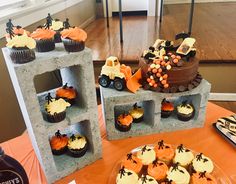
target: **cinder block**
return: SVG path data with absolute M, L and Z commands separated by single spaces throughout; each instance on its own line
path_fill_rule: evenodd
M 102 149 L 98 119 L 94 77 L 93 72 L 93 64 L 91 50 L 86 47 L 84 51 L 72 53 L 66 53 L 62 44 L 56 44 L 56 49 L 53 51 L 45 53 L 36 53 L 36 59 L 35 61 L 23 64 L 15 64 L 11 61 L 7 48 L 2 49 L 19 104 L 35 151 L 47 178 L 48 182 L 51 183 L 93 162 L 102 157 Z M 34 78 L 47 72 L 57 71 L 55 70 L 59 70 L 61 74 L 63 84 L 68 83 L 74 87 L 75 87 L 78 92 L 78 97 L 75 105 L 67 109 L 66 119 L 58 123 L 50 123 L 45 120 L 44 115 L 44 109 L 45 97 L 49 91 L 54 97 L 55 89 L 38 94 L 36 93 Z M 89 146 L 87 153 L 82 158 L 74 158 L 66 155 L 56 156 L 52 154 L 49 142 L 49 138 L 59 129 L 63 133 L 80 133 L 88 138 Z
M 100 87 L 101 95 L 101 99 L 103 107 L 103 112 L 105 123 L 106 123 L 107 137 L 110 140 L 119 139 L 136 136 L 152 134 L 162 132 L 173 131 L 203 126 L 205 118 L 206 105 L 209 95 L 211 87 L 210 83 L 203 79 L 199 86 L 190 91 L 183 92 L 179 93 L 161 93 L 149 91 L 141 89 L 135 94 L 127 91 L 116 91 L 115 89 L 107 88 Z M 176 116 L 176 113 L 172 113 L 174 114 L 168 118 L 161 118 L 161 103 L 164 98 L 174 102 L 175 106 L 186 100 L 192 103 L 196 109 L 194 118 L 187 122 L 179 121 Z M 126 132 L 121 132 L 116 129 L 114 125 L 116 120 L 119 115 L 132 109 L 132 105 L 137 102 L 144 108 L 144 121 L 137 124 L 133 123 L 130 131 Z

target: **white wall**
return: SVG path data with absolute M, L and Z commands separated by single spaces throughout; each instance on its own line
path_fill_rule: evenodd
M 122 10 L 125 11 L 133 11 L 148 10 L 148 1 L 146 0 L 122 0 Z M 110 1 L 109 1 L 112 5 L 111 4 L 112 12 L 116 12 L 119 11 L 119 1 L 117 0 L 112 0 Z

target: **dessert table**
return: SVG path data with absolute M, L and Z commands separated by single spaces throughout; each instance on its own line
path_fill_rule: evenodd
M 99 160 L 92 164 L 56 182 L 56 184 L 65 184 L 75 180 L 76 183 L 81 184 L 91 184 L 96 183 L 103 184 L 107 183 L 115 164 L 128 152 L 134 148 L 146 144 L 151 144 L 163 139 L 165 142 L 176 145 L 182 143 L 187 147 L 198 152 L 202 152 L 213 160 L 229 177 L 233 183 L 236 183 L 236 148 L 228 142 L 213 128 L 212 124 L 220 117 L 232 115 L 233 113 L 225 109 L 211 103 L 208 103 L 207 109 L 206 122 L 204 128 L 196 128 L 189 130 L 183 130 L 174 132 L 162 133 L 139 137 L 130 138 L 121 140 L 111 141 L 106 141 L 105 123 L 103 122 L 101 106 L 98 106 L 99 116 L 99 121 L 102 139 L 103 153 L 103 159 Z M 24 167 L 29 177 L 30 184 L 47 184 L 46 179 L 41 168 L 33 149 L 27 132 L 22 135 L 9 141 L 0 144 L 7 154 L 17 159 Z

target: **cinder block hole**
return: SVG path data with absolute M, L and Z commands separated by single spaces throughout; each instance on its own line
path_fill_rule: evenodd
M 199 113 L 201 99 L 201 95 L 199 94 L 195 94 L 197 95 L 190 95 L 178 97 L 170 97 L 166 98 L 166 100 L 174 104 L 175 109 L 174 110 L 168 118 L 161 118 L 161 122 L 166 123 L 172 120 L 175 120 L 176 122 L 183 123 L 183 121 L 180 121 L 177 117 L 177 106 L 181 104 L 185 101 L 187 101 L 187 103 L 191 103 L 194 107 L 195 110 L 194 117 L 189 121 L 193 120 L 197 120 Z
M 137 105 L 144 109 L 144 111 L 143 120 L 141 122 L 137 123 L 132 123 L 132 127 L 131 130 L 140 129 L 140 125 L 142 124 L 142 126 L 147 126 L 152 127 L 154 124 L 154 113 L 155 105 L 154 101 L 150 100 L 146 101 L 141 101 L 137 102 Z M 133 109 L 133 105 L 136 103 L 134 102 L 135 103 L 120 104 L 115 106 L 114 109 L 114 113 L 115 121 L 117 121 L 118 116 L 124 113 L 129 113 L 129 111 Z
M 46 117 L 45 108 L 45 103 L 47 102 L 46 97 L 48 93 L 51 93 L 51 95 L 54 99 L 56 96 L 56 90 L 66 84 L 75 88 L 77 92 L 77 96 L 75 100 L 75 104 L 67 109 L 67 117 L 70 118 L 70 116 L 78 115 L 79 113 L 84 112 L 87 108 L 87 103 L 85 97 L 84 89 L 85 85 L 85 81 L 83 81 L 84 77 L 84 72 L 80 66 L 78 65 L 60 69 L 54 71 L 48 72 L 38 75 L 35 76 L 33 80 L 34 80 L 34 84 L 38 99 L 41 109 L 42 115 L 45 121 L 47 121 Z
M 85 120 L 70 126 L 65 129 L 61 130 L 60 129 L 61 134 L 67 134 L 68 138 L 69 137 L 73 134 L 77 135 L 78 134 L 85 136 L 88 142 L 88 149 L 86 153 L 81 157 L 77 158 L 73 157 L 69 154 L 68 155 L 68 150 L 65 154 L 61 155 L 53 155 L 53 156 L 57 170 L 60 171 L 61 171 L 67 168 L 80 168 L 84 167 L 91 158 L 93 156 L 94 150 L 93 142 L 92 138 L 91 125 L 89 120 Z M 49 135 L 49 140 L 52 136 L 54 135 Z

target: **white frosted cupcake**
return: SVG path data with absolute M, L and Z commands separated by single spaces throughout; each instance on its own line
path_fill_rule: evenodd
M 188 149 L 184 148 L 183 144 L 179 145 L 175 151 L 175 156 L 173 160 L 174 163 L 180 163 L 178 164 L 184 167 L 186 167 L 191 164 L 191 163 L 194 158 L 194 156 L 192 152 Z
M 146 146 L 143 146 L 141 150 L 137 152 L 137 157 L 141 160 L 144 165 L 148 165 L 153 162 L 156 158 L 156 154 L 153 148 L 149 146 L 145 145 Z
M 116 184 L 137 184 L 138 182 L 138 175 L 134 172 L 130 170 L 126 169 L 123 167 L 122 167 L 119 172 L 116 178 Z
M 190 175 L 187 170 L 183 167 L 178 165 L 178 163 L 170 167 L 170 168 L 167 174 L 167 178 L 172 181 L 176 183 L 177 184 L 189 184 L 190 180 Z
M 148 175 L 143 175 L 139 178 L 138 183 L 139 184 L 157 184 L 159 183 L 155 180 L 156 179 Z
M 201 153 L 197 155 L 196 155 L 193 161 L 192 162 L 192 166 L 194 170 L 198 172 L 202 172 L 206 171 L 207 173 L 211 173 L 213 171 L 214 167 L 214 165 L 211 159 L 207 157 Z

